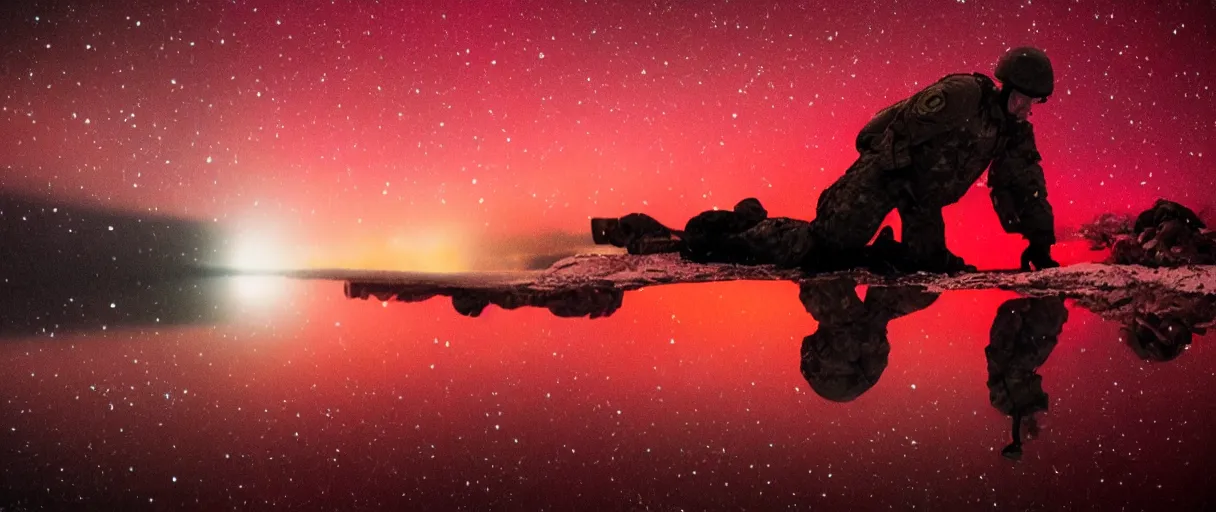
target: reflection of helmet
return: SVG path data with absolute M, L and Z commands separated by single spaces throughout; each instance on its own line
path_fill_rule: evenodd
M 837 402 L 852 401 L 870 389 L 878 380 L 887 366 L 890 346 L 886 338 L 885 328 L 868 328 L 864 326 L 831 327 L 822 325 L 816 332 L 804 338 L 801 351 L 801 372 L 814 392 L 823 398 Z
M 1004 84 L 1017 90 L 1030 97 L 1043 98 L 1050 96 L 1054 89 L 1054 76 L 1051 62 L 1043 51 L 1032 47 L 1018 47 L 1009 51 L 1000 58 L 995 69 L 995 77 Z
M 925 308 L 934 302 L 937 296 L 917 286 L 876 286 L 869 288 L 864 303 L 855 292 L 856 282 L 851 279 L 832 279 L 824 281 L 805 281 L 800 286 L 799 299 L 819 323 L 817 331 L 804 338 L 801 348 L 801 372 L 814 392 L 826 399 L 838 402 L 852 401 L 873 387 L 887 367 L 890 350 L 887 327 L 891 320 Z

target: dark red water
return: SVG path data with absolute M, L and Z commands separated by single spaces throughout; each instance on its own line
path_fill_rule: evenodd
M 875 387 L 852 403 L 829 403 L 810 391 L 799 371 L 799 344 L 817 325 L 799 302 L 797 285 L 781 282 L 674 285 L 628 293 L 616 315 L 596 320 L 555 318 L 545 310 L 489 310 L 479 319 L 460 317 L 443 298 L 413 305 L 344 300 L 340 283 L 294 283 L 273 293 L 255 286 L 221 301 L 225 311 L 241 313 L 221 325 L 128 327 L 0 341 L 0 487 L 9 505 L 61 509 L 418 509 L 637 509 L 670 510 L 729 509 L 988 509 L 1211 510 L 1216 459 L 1216 351 L 1210 334 L 1172 363 L 1142 363 L 1117 337 L 1118 325 L 1074 307 L 1056 348 L 1040 372 L 1051 403 L 1038 438 L 1027 442 L 1021 462 L 998 455 L 1008 438 L 1009 420 L 989 405 L 984 350 L 998 305 L 1016 295 L 1005 292 L 955 292 L 923 310 L 890 323 L 890 364 Z

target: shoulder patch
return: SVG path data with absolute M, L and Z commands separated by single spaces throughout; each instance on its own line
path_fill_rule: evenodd
M 944 89 L 939 83 L 928 88 L 918 97 L 914 106 L 914 112 L 921 116 L 934 114 L 944 109 L 946 101 Z

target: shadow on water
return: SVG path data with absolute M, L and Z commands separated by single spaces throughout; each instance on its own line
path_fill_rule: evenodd
M 869 286 L 863 300 L 852 277 L 800 282 L 798 300 L 818 323 L 817 331 L 802 338 L 800 373 L 819 397 L 836 402 L 852 402 L 874 387 L 886 369 L 891 349 L 887 326 L 892 320 L 918 312 L 932 305 L 941 295 L 915 285 Z M 1031 438 L 1039 436 L 1036 414 L 1046 411 L 1050 403 L 1039 370 L 1048 360 L 1070 315 L 1063 296 L 1011 298 L 998 306 L 983 354 L 987 364 L 987 388 L 991 407 L 1010 418 L 1010 441 L 1000 453 L 1013 460 L 1021 459 L 1025 434 Z M 1194 335 L 1205 335 L 1216 319 L 1216 294 L 1184 294 L 1148 288 L 1134 293 L 1091 294 L 1073 298 L 1075 305 L 1121 325 L 1119 340 L 1144 361 L 1165 362 L 1177 359 L 1192 342 Z M 414 302 L 447 295 L 458 313 L 476 318 L 490 303 L 506 309 L 540 306 L 561 317 L 606 317 L 622 306 L 624 292 L 609 286 L 596 284 L 550 290 L 506 286 L 479 288 L 422 284 L 414 285 L 348 281 L 345 288 L 346 297 Z
M 3 255 L 0 259 L 0 280 L 6 292 L 0 295 L 0 339 L 140 325 L 182 325 L 215 322 L 219 316 L 220 284 L 209 278 L 202 265 L 215 253 L 217 235 L 206 223 L 149 214 L 135 214 L 67 204 L 4 192 L 0 194 L 0 241 L 3 245 Z

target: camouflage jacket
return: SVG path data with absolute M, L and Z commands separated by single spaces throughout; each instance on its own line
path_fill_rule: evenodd
M 879 167 L 906 181 L 913 200 L 919 204 L 939 208 L 957 202 L 987 169 L 991 201 L 1006 232 L 1021 234 L 1029 240 L 1051 244 L 1055 242 L 1053 213 L 1049 200 L 1031 123 L 1006 115 L 996 83 L 983 74 L 953 74 L 945 77 L 910 97 L 880 111 L 860 132 L 856 141 L 858 151 L 873 158 Z

